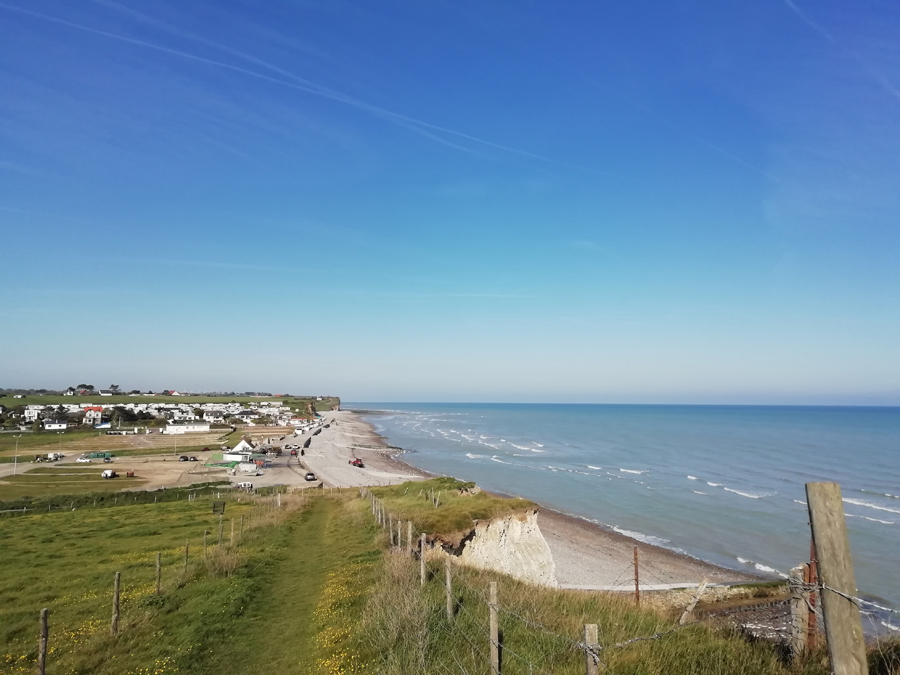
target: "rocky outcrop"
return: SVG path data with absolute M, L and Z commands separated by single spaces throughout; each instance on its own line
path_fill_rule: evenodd
M 537 522 L 538 512 L 535 510 L 489 521 L 477 521 L 474 529 L 460 544 L 454 552 L 458 557 L 459 562 L 473 567 L 500 572 L 530 583 L 547 586 L 557 586 L 555 567 L 550 549 L 541 532 Z

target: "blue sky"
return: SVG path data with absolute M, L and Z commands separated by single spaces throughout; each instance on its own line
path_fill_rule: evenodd
M 140 388 L 225 389 L 334 393 L 356 400 L 900 404 L 900 6 L 887 2 L 493 2 L 215 2 L 2 0 L 0 14 L 0 228 L 3 242 L 0 381 L 2 386 L 63 387 L 85 380 Z

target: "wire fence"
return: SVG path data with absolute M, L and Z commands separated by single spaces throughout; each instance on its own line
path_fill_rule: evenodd
M 705 584 L 696 590 L 688 608 L 677 618 L 667 619 L 648 611 L 659 624 L 656 629 L 622 637 L 621 629 L 601 630 L 596 643 L 591 643 L 571 629 L 548 626 L 526 607 L 492 601 L 485 587 L 483 571 L 474 575 L 460 566 L 453 565 L 452 586 L 447 573 L 448 607 L 451 595 L 475 598 L 475 604 L 454 601 L 455 613 L 435 628 L 467 645 L 486 664 L 490 659 L 488 650 L 499 650 L 505 663 L 514 672 L 541 673 L 559 672 L 559 653 L 567 654 L 571 662 L 567 670 L 571 672 L 579 658 L 588 674 L 600 671 L 591 669 L 591 663 L 609 673 L 607 662 L 613 655 L 646 643 L 662 643 L 672 636 L 704 626 L 735 629 L 753 638 L 774 641 L 798 655 L 798 636 L 803 634 L 802 649 L 807 650 L 824 644 L 821 594 L 831 592 L 853 603 L 873 626 L 882 614 L 895 617 L 900 612 L 863 598 L 838 591 L 818 581 L 807 583 L 792 578 L 788 584 L 789 600 L 782 597 L 744 600 L 746 604 L 718 609 L 711 605 L 694 609 Z M 435 561 L 452 566 L 453 555 L 440 550 L 439 545 L 421 547 L 429 535 L 389 511 L 382 500 L 366 488 L 360 488 L 360 497 L 370 500 L 373 517 L 387 531 L 390 547 L 396 551 L 409 553 L 420 561 L 422 586 L 441 577 L 434 569 Z M 669 586 L 668 582 L 646 566 L 640 565 L 635 555 L 635 563 L 624 567 L 605 592 L 621 599 L 636 585 L 639 576 Z M 530 649 L 530 643 L 537 639 L 546 639 L 555 644 L 540 657 L 541 650 Z M 485 609 L 497 612 L 500 630 L 497 634 L 485 619 Z M 447 672 L 469 673 L 467 667 L 454 654 L 455 668 L 440 664 Z M 635 606 L 640 597 L 635 588 Z M 512 634 L 520 641 L 512 642 Z

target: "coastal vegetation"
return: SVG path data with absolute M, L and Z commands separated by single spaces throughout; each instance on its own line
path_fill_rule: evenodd
M 0 674 L 31 672 L 36 658 L 39 609 L 50 608 L 50 672 L 150 674 L 235 672 L 338 673 L 485 672 L 488 647 L 486 593 L 490 581 L 498 581 L 504 673 L 584 673 L 584 656 L 578 647 L 584 622 L 600 625 L 602 659 L 611 672 L 672 674 L 705 672 L 765 674 L 828 672 L 820 655 L 790 667 L 775 648 L 700 623 L 674 632 L 672 619 L 614 596 L 534 587 L 498 574 L 453 566 L 454 617 L 447 619 L 441 560 L 429 560 L 427 584 L 420 586 L 419 563 L 402 550 L 390 548 L 384 531 L 374 525 L 369 503 L 352 490 L 261 497 L 235 494 L 227 500 L 222 544 L 217 546 L 219 520 L 210 507 L 214 490 L 187 500 L 187 489 L 172 501 L 152 503 L 153 493 L 126 493 L 139 502 L 109 507 L 110 495 L 96 506 L 84 498 L 72 509 L 3 518 L 0 533 L 5 575 L 0 580 Z M 507 513 L 494 503 L 511 501 L 477 494 L 459 497 L 470 517 Z M 109 621 L 113 574 L 122 572 L 123 603 L 119 637 L 110 636 Z M 155 553 L 162 552 L 162 595 L 154 593 Z M 420 498 L 404 488 L 395 497 L 398 507 Z M 450 482 L 427 482 L 428 489 L 449 492 Z M 411 516 L 425 520 L 427 508 L 408 506 Z M 231 521 L 240 522 L 242 515 L 246 526 L 231 539 Z M 207 553 L 203 552 L 203 531 L 210 532 Z M 635 637 L 661 637 L 623 645 Z M 447 523 L 456 528 L 462 521 L 454 516 Z M 449 510 L 449 501 L 432 511 Z
M 382 502 L 387 510 L 404 521 L 411 520 L 417 531 L 438 534 L 448 537 L 471 530 L 476 520 L 489 520 L 537 508 L 536 503 L 520 498 L 506 498 L 482 491 L 473 483 L 463 482 L 451 477 L 439 477 L 423 481 L 413 481 L 394 486 L 375 488 L 371 490 Z

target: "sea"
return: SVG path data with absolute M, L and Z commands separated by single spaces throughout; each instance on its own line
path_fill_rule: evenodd
M 343 407 L 359 411 L 391 444 L 405 449 L 402 460 L 433 473 L 476 482 L 485 489 L 523 497 L 635 538 L 733 569 L 784 578 L 791 567 L 810 559 L 810 534 L 804 484 L 815 481 L 837 482 L 841 486 L 857 583 L 861 597 L 871 602 L 867 630 L 900 631 L 900 585 L 900 407 L 703 406 L 677 405 L 349 403 Z

